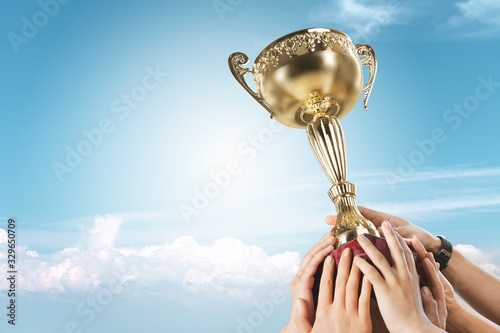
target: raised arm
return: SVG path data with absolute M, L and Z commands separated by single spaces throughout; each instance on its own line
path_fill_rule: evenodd
M 458 299 L 455 295 L 455 293 L 451 285 L 444 276 L 440 272 L 439 277 L 445 289 L 446 303 L 448 311 L 447 326 L 448 332 L 453 333 L 473 333 L 477 332 L 488 333 L 496 333 L 500 332 L 500 327 L 488 319 L 476 312 L 476 311 L 463 301 Z
M 350 249 L 346 249 L 342 254 L 338 268 L 338 271 L 335 278 L 335 268 L 333 256 L 328 256 L 325 261 L 320 283 L 318 302 L 318 306 L 316 312 L 316 317 L 314 323 L 309 320 L 309 316 L 306 305 L 302 299 L 298 299 L 298 306 L 301 315 L 295 317 L 295 323 L 300 333 L 372 333 L 372 323 L 370 315 L 370 304 L 371 284 L 366 280 L 361 281 L 361 273 L 359 269 L 355 264 L 351 268 L 352 254 Z
M 457 293 L 481 314 L 497 324 L 500 324 L 500 308 L 497 301 L 500 300 L 500 279 L 497 277 L 485 271 L 462 255 L 459 250 L 454 249 L 451 257 L 446 268 L 441 271 L 451 283 Z M 441 248 L 442 244 L 441 239 L 433 235 L 429 232 L 401 218 L 385 213 L 363 207 L 359 207 L 361 213 L 378 227 L 380 227 L 382 222 L 386 220 L 390 222 L 394 229 L 405 238 L 409 238 L 415 236 L 421 241 L 427 251 L 437 255 Z M 325 221 L 329 224 L 335 224 L 336 218 L 330 215 Z
M 289 323 L 282 329 L 280 333 L 300 333 L 299 329 L 296 324 L 296 318 L 301 317 L 302 313 L 307 313 L 309 322 L 314 323 L 315 319 L 314 304 L 312 290 L 314 283 L 314 276 L 318 267 L 331 252 L 333 251 L 336 240 L 332 233 L 328 232 L 322 239 L 318 241 L 304 257 L 295 276 L 290 285 L 292 304 L 291 314 Z M 300 309 L 299 305 L 306 308 Z M 300 298 L 300 302 L 296 301 Z
M 459 251 L 454 250 L 452 256 L 446 269 L 442 271 L 443 275 L 448 279 L 455 290 L 462 298 L 478 312 L 495 323 L 500 325 L 500 309 L 499 305 L 500 299 L 500 279 L 497 277 L 485 271 L 462 255 Z
M 415 333 L 446 332 L 438 327 L 430 320 L 425 311 L 422 301 L 418 275 L 413 255 L 403 238 L 395 232 L 387 221 L 381 225 L 392 257 L 393 267 L 375 246 L 363 235 L 358 236 L 359 243 L 373 263 L 373 266 L 360 256 L 356 256 L 354 262 L 364 274 L 366 279 L 372 284 L 382 316 L 390 332 L 399 333 L 411 332 Z

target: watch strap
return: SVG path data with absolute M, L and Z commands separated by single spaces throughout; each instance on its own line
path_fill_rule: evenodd
M 440 268 L 441 272 L 443 270 L 447 267 L 448 263 L 452 256 L 453 248 L 452 244 L 442 236 L 437 236 L 441 241 L 441 247 L 438 253 L 439 254 L 434 255 L 435 261 L 439 263 L 440 264 Z

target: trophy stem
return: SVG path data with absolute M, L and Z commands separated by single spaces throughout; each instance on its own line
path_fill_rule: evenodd
M 359 234 L 367 233 L 376 236 L 380 236 L 372 222 L 364 218 L 358 210 L 355 199 L 356 195 L 356 188 L 354 184 L 347 181 L 347 172 L 346 153 L 343 130 L 337 117 L 325 115 L 321 115 L 308 124 L 307 129 L 308 138 L 312 149 L 323 170 L 333 185 L 327 193 L 335 205 L 337 213 L 337 222 L 333 232 L 338 240 L 339 246 L 343 245 L 352 240 L 356 239 Z

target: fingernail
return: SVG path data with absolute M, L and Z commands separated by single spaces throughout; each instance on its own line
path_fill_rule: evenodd
M 351 249 L 350 248 L 346 248 L 346 250 L 345 248 L 342 254 L 344 257 L 348 257 L 350 254 Z
M 353 263 L 354 263 L 359 266 L 359 262 L 364 259 L 358 254 L 359 255 L 355 255 L 353 259 Z
M 333 257 L 329 255 L 329 256 L 326 257 L 325 262 L 329 264 L 332 263 L 333 259 Z
M 368 240 L 364 234 L 360 234 L 359 236 L 358 234 L 358 240 L 364 242 Z
M 390 229 L 392 229 L 392 228 L 391 224 L 387 221 L 385 221 L 381 224 Z
M 423 286 L 425 287 L 422 287 L 422 293 L 427 296 L 429 296 L 431 294 L 430 290 L 427 286 Z

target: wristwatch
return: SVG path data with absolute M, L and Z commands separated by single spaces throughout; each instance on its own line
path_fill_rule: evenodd
M 442 236 L 435 236 L 438 237 L 441 241 L 441 247 L 437 255 L 434 255 L 434 260 L 440 264 L 440 269 L 441 271 L 445 269 L 447 267 L 448 263 L 452 256 L 453 248 L 452 244 Z

